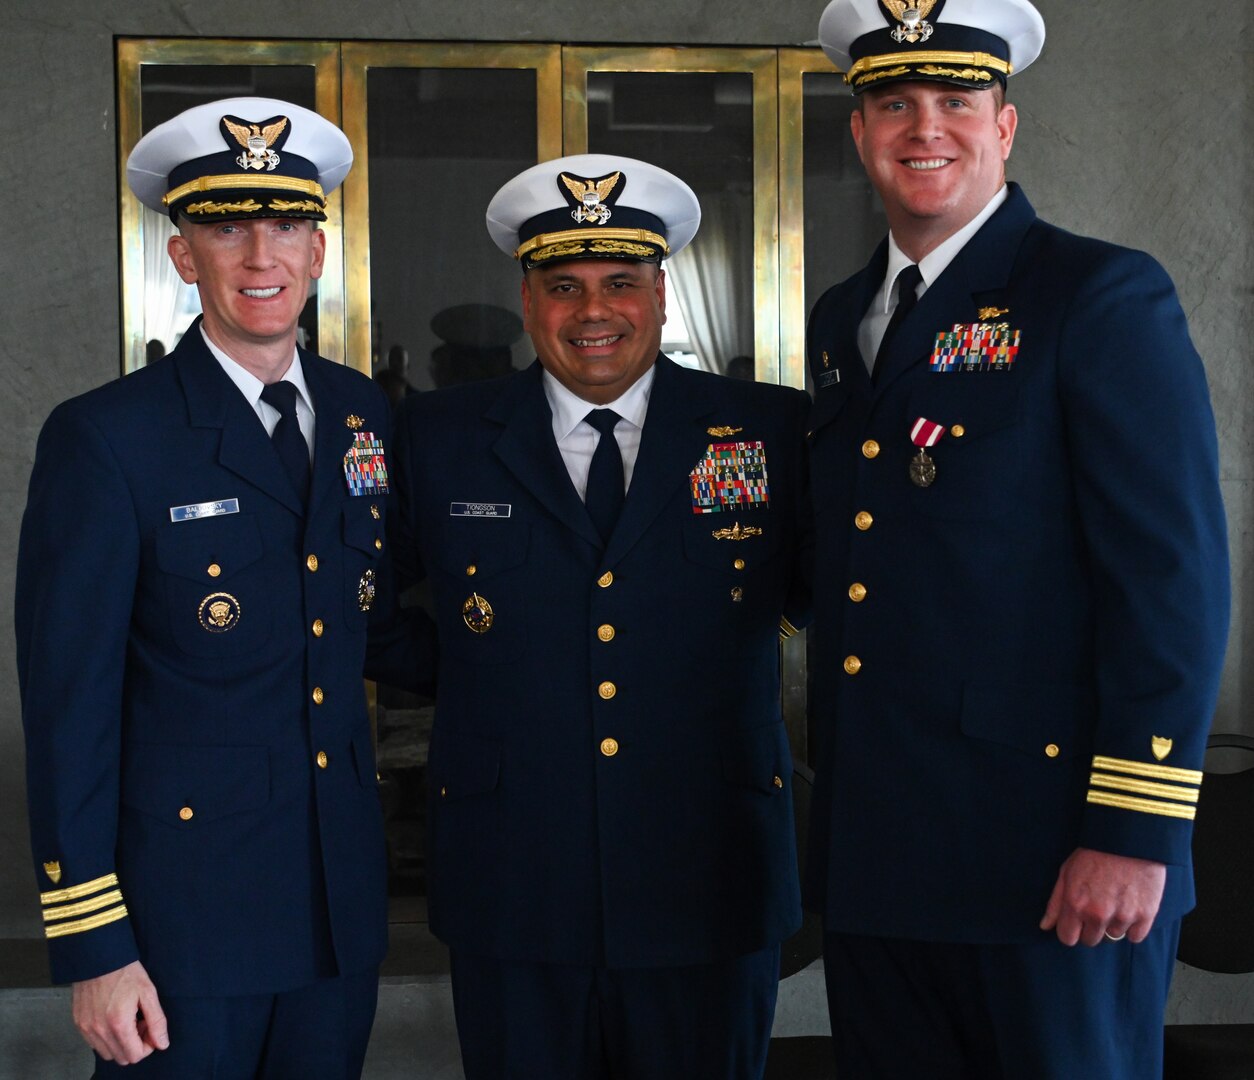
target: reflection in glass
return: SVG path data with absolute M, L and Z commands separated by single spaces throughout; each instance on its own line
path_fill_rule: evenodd
M 684 340 L 679 340 L 674 319 L 664 331 L 663 349 L 678 361 L 721 373 L 732 358 L 754 353 L 754 305 L 753 76 L 745 72 L 595 72 L 587 75 L 589 152 L 618 154 L 642 159 L 676 174 L 694 189 L 702 206 L 702 224 L 692 245 L 667 262 L 668 304 L 682 316 Z
M 367 85 L 372 333 L 372 370 L 393 396 L 505 373 L 530 362 L 532 355 L 520 328 L 519 269 L 490 240 L 483 215 L 492 196 L 509 178 L 536 162 L 536 74 L 532 69 L 428 69 L 370 68 Z
M 227 97 L 248 96 L 276 97 L 312 109 L 314 105 L 315 73 L 311 66 L 230 66 L 145 64 L 140 67 L 142 133 L 146 132 L 191 107 Z M 141 222 L 144 258 L 144 293 L 143 332 L 149 361 L 172 350 L 201 309 L 195 286 L 183 284 L 167 254 L 167 243 L 175 228 L 169 217 L 143 207 Z M 316 348 L 317 334 L 316 290 L 312 291 L 299 321 L 301 344 Z
M 888 230 L 880 203 L 861 165 L 849 129 L 849 118 L 855 101 L 839 72 L 809 72 L 803 75 L 803 141 L 805 229 L 805 308 L 808 313 L 822 292 L 862 268 Z

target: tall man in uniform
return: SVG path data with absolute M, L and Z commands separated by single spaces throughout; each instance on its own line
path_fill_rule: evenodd
M 326 197 L 350 170 L 352 150 L 340 130 L 314 112 L 277 100 L 238 97 L 192 108 L 145 135 L 128 160 L 128 181 L 144 205 L 169 213 L 179 228 L 168 250 L 182 280 L 197 284 L 204 313 L 168 358 L 58 406 L 41 434 L 21 536 L 16 597 L 18 660 L 27 743 L 31 830 L 54 981 L 73 983 L 74 1020 L 97 1056 L 97 1075 L 166 1078 L 347 1078 L 359 1075 L 375 1007 L 378 966 L 386 946 L 385 861 L 373 756 L 361 681 L 366 629 L 382 571 L 389 407 L 370 379 L 296 347 L 296 322 L 323 264 Z
M 779 706 L 779 632 L 801 612 L 794 567 L 803 521 L 804 393 L 682 369 L 659 353 L 667 293 L 661 260 L 690 242 L 700 219 L 697 198 L 682 180 L 643 161 L 584 154 L 543 163 L 516 176 L 497 193 L 486 215 L 493 241 L 522 264 L 522 313 L 540 360 L 524 371 L 409 399 L 397 423 L 397 585 L 424 571 L 431 581 L 440 645 L 439 694 L 430 754 L 431 928 L 451 946 L 454 1002 L 467 1077 L 581 1080 L 610 1076 L 632 1080 L 759 1077 L 764 1065 L 778 978 L 779 944 L 800 922 L 790 788 L 791 758 Z
M 829 1001 L 841 1075 L 869 1078 L 1151 1078 L 1160 1072 L 1161 1024 L 1180 918 L 1192 902 L 1189 842 L 1228 621 L 1227 557 L 1214 428 L 1203 371 L 1169 278 L 1149 256 L 1067 233 L 1037 219 L 1023 191 L 1003 178 L 1018 123 L 1004 81 L 1039 55 L 1045 26 L 1028 0 L 832 1 L 820 21 L 820 41 L 858 95 L 851 133 L 892 229 L 867 267 L 820 298 L 809 321 L 808 358 L 816 389 L 810 441 L 816 523 L 816 709 L 823 730 L 806 894 L 825 919 Z

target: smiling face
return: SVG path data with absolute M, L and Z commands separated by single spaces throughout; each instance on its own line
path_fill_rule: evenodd
M 199 224 L 180 222 L 181 233 L 170 237 L 168 251 L 183 281 L 197 286 L 204 312 L 204 330 L 216 345 L 265 381 L 271 381 L 254 366 L 270 367 L 269 357 L 286 367 L 295 344 L 297 321 L 305 303 L 310 281 L 321 276 L 325 249 L 325 236 L 310 220 L 279 218 Z
M 977 90 L 934 83 L 906 81 L 865 92 L 851 118 L 851 129 L 860 158 L 883 202 L 892 232 L 901 248 L 916 261 L 972 220 L 1002 186 L 1017 123 L 1017 112 L 994 90 Z
M 652 366 L 658 354 L 665 317 L 665 274 L 653 264 L 611 259 L 569 261 L 554 266 L 526 271 L 522 284 L 523 322 L 544 368 L 574 394 L 593 404 L 603 405 L 618 398 Z

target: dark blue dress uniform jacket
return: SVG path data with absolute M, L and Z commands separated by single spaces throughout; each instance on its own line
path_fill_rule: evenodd
M 630 967 L 696 964 L 746 953 L 781 942 L 801 921 L 790 788 L 791 758 L 780 713 L 778 644 L 781 615 L 799 620 L 795 564 L 805 506 L 802 469 L 806 396 L 798 390 L 740 382 L 683 369 L 660 357 L 637 461 L 619 524 L 604 549 L 556 447 L 539 364 L 513 376 L 413 397 L 403 405 L 397 433 L 397 584 L 421 568 L 430 579 L 440 643 L 439 694 L 430 754 L 430 917 L 433 930 L 450 945 L 478 955 L 533 962 Z M 769 505 L 736 512 L 694 513 L 688 477 L 712 443 L 761 439 L 768 471 Z M 468 601 L 492 608 L 491 628 L 476 634 L 462 615 Z M 712 533 L 738 524 L 762 533 L 743 540 L 716 540 Z M 712 436 L 707 429 L 724 425 L 736 433 Z
M 390 413 L 381 391 L 359 374 L 302 350 L 301 363 L 316 410 L 316 442 L 307 518 L 261 422 L 192 327 L 169 358 L 58 406 L 41 434 L 21 536 L 16 601 L 18 660 L 26 732 L 31 830 L 55 981 L 84 980 L 141 958 L 161 994 L 209 996 L 279 991 L 327 975 L 365 971 L 378 964 L 386 946 L 385 863 L 375 769 L 361 680 L 367 615 L 358 599 L 364 578 L 381 570 L 387 496 L 350 496 L 342 462 L 355 434 L 345 421 L 351 414 L 388 446 Z M 173 522 L 171 507 L 238 499 L 238 513 Z M 218 614 L 228 628 L 219 631 L 204 600 L 218 594 Z
M 984 942 L 1029 940 L 1035 935 L 1061 863 L 1077 845 L 1170 864 L 1162 915 L 1175 918 L 1192 904 L 1189 843 L 1205 740 L 1216 698 L 1228 617 L 1227 535 L 1218 485 L 1216 437 L 1204 374 L 1169 277 L 1149 256 L 1058 230 L 1038 220 L 1022 192 L 1012 184 L 1010 197 L 923 295 L 895 338 L 874 389 L 857 348 L 857 327 L 885 273 L 886 241 L 865 270 L 822 296 L 811 315 L 808 358 L 817 387 L 810 443 L 816 526 L 815 706 L 823 731 L 807 875 L 807 901 L 824 914 L 829 930 L 919 939 Z M 938 332 L 983 321 L 1021 332 L 1017 359 L 1004 370 L 939 372 L 929 363 Z M 937 479 L 925 489 L 910 481 L 911 427 L 920 416 L 950 429 L 931 451 Z

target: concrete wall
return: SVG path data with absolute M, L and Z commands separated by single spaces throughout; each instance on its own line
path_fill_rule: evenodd
M 0 416 L 0 658 L 13 656 L 11 587 L 19 522 L 38 429 L 55 402 L 117 375 L 119 324 L 113 36 L 528 41 L 683 44 L 799 44 L 813 38 L 823 0 L 687 0 L 638 0 L 630 5 L 589 5 L 569 0 L 524 4 L 514 0 L 274 0 L 263 5 L 251 0 L 0 0 L 0 37 L 6 60 L 0 71 L 1 206 L 5 221 L 0 249 L 0 371 L 5 385 Z M 1024 185 L 1042 215 L 1062 225 L 1147 249 L 1161 260 L 1175 279 L 1210 378 L 1218 420 L 1235 571 L 1234 623 L 1217 727 L 1254 732 L 1254 544 L 1254 366 L 1248 362 L 1254 331 L 1251 195 L 1252 118 L 1251 7 L 1147 0 L 1133 8 L 1038 0 L 1051 34 L 1043 58 L 1011 86 L 1022 120 L 1010 174 Z M 39 935 L 26 838 L 21 737 L 14 666 L 5 658 L 0 672 L 0 938 Z M 1152 433 L 1146 433 L 1146 468 L 1168 467 L 1156 461 Z M 82 597 L 84 618 L 105 618 L 89 594 Z

